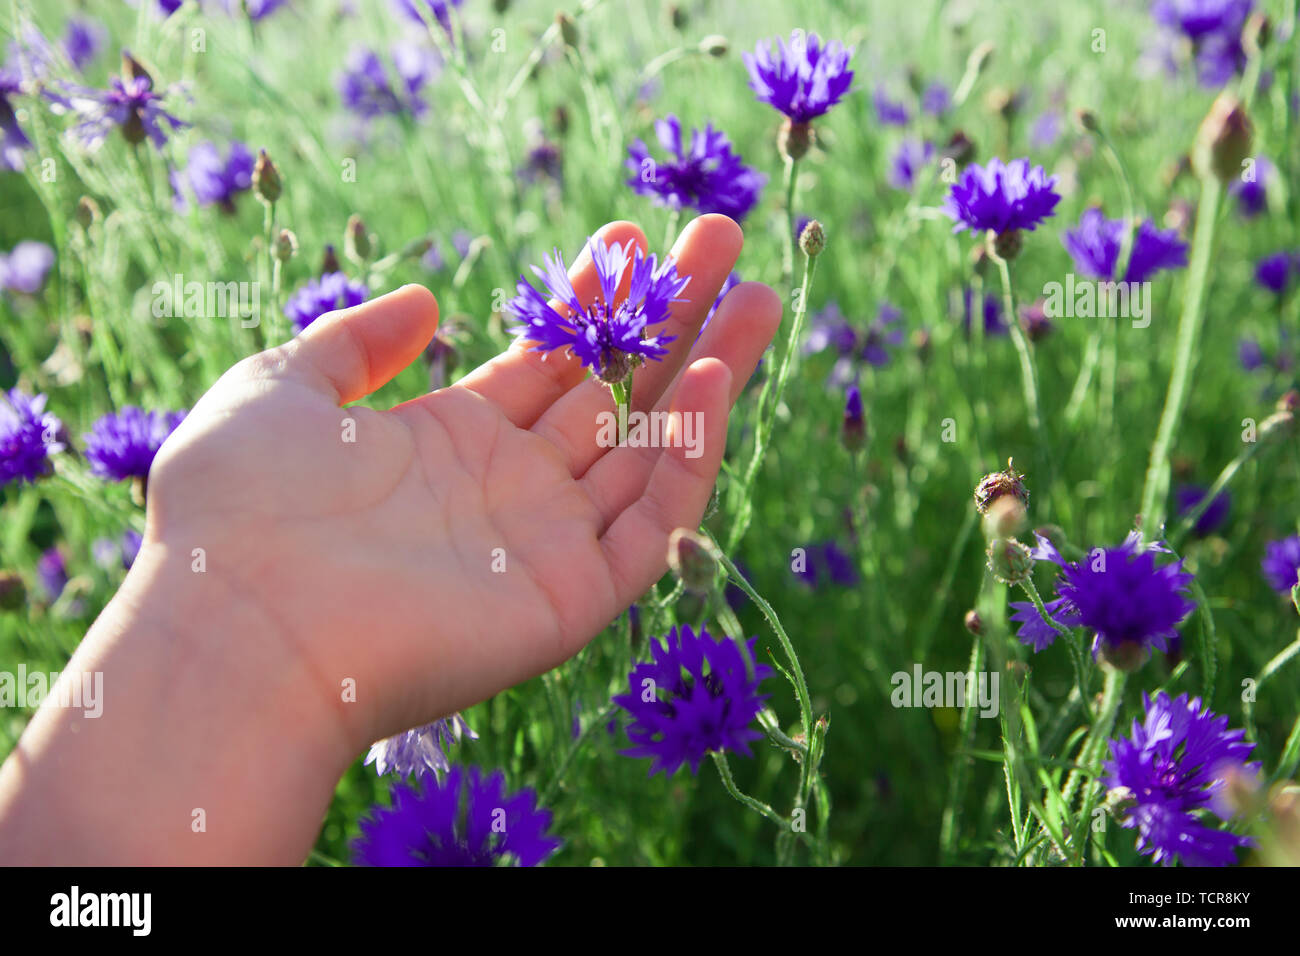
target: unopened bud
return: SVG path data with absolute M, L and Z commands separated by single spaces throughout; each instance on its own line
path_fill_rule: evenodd
M 725 56 L 729 51 L 729 41 L 725 36 L 718 34 L 711 34 L 700 40 L 698 47 L 701 53 L 717 58 Z
M 799 247 L 808 257 L 813 258 L 818 256 L 824 251 L 826 244 L 826 236 L 824 228 L 818 220 L 812 219 L 804 227 L 799 237 Z
M 964 166 L 973 160 L 976 155 L 976 145 L 962 130 L 958 129 L 951 136 L 941 152 L 944 157 L 950 158 L 959 166 Z
M 560 34 L 565 45 L 571 48 L 577 48 L 580 38 L 576 23 L 570 15 L 562 11 L 557 11 L 555 19 L 560 29 Z
M 992 540 L 987 551 L 988 567 L 996 579 L 1009 585 L 1015 585 L 1029 580 L 1034 562 L 1030 549 L 1017 540 L 1009 538 L 1001 538 Z
M 353 213 L 346 223 L 344 238 L 344 250 L 347 257 L 357 264 L 362 265 L 370 259 L 373 253 L 373 246 L 372 241 L 363 221 L 359 215 Z
M 88 196 L 82 196 L 78 201 L 74 214 L 74 220 L 84 229 L 88 229 L 103 217 L 99 206 L 93 198 Z
M 260 149 L 255 165 L 252 178 L 254 191 L 258 199 L 267 204 L 273 204 L 279 199 L 282 193 L 282 183 L 279 172 L 265 149 Z
M 273 242 L 272 251 L 275 258 L 283 264 L 291 260 L 298 250 L 298 242 L 294 233 L 287 229 L 281 229 Z
M 984 633 L 984 627 L 982 619 L 977 610 L 971 609 L 965 613 L 963 622 L 966 629 L 971 633 L 975 635 L 980 635 Z
M 1023 240 L 1021 231 L 1017 229 L 1012 229 L 996 234 L 992 241 L 993 252 L 1003 261 L 1010 261 L 1018 256 L 1023 246 Z
M 698 592 L 708 592 L 712 590 L 720 555 L 715 546 L 710 540 L 690 529 L 682 527 L 675 529 L 669 537 L 668 560 L 670 568 L 688 590 Z
M 867 432 L 860 389 L 856 386 L 850 386 L 847 391 L 842 430 L 842 439 L 845 446 L 850 452 L 860 451 L 866 443 L 867 437 Z
M 1074 115 L 1075 122 L 1082 130 L 1094 133 L 1100 131 L 1100 124 L 1097 116 L 1095 112 L 1088 108 L 1080 108 L 1075 110 Z
M 1029 500 L 1029 492 L 1024 483 L 1024 475 L 1016 472 L 1012 459 L 1008 459 L 1008 465 L 1005 470 L 986 475 L 979 483 L 974 493 L 975 502 L 978 512 L 982 515 L 986 515 L 994 501 L 1005 495 L 1010 495 L 1027 507 Z
M 337 256 L 335 248 L 332 244 L 327 244 L 324 250 L 320 272 L 321 275 L 337 272 L 341 271 L 341 266 Z
M 1193 151 L 1193 164 L 1201 177 L 1213 175 L 1226 182 L 1239 175 L 1244 161 L 1250 157 L 1253 138 L 1253 126 L 1242 102 L 1233 94 L 1225 91 L 1217 97 L 1199 129 Z
M 0 611 L 16 611 L 22 608 L 26 599 L 26 592 L 23 580 L 14 572 L 0 572 Z
M 1020 98 L 1016 92 L 1004 87 L 998 87 L 989 91 L 985 98 L 985 106 L 989 111 L 998 115 L 1005 120 L 1009 120 L 1015 117 L 1019 109 Z

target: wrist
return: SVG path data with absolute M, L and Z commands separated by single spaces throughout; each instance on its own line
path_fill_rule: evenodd
M 119 592 L 98 619 L 64 671 L 64 680 L 91 673 L 102 684 L 100 715 L 91 718 L 80 710 L 42 705 L 0 776 L 0 855 L 16 862 L 113 864 L 132 863 L 300 863 L 311 848 L 338 778 L 358 752 L 343 705 L 334 708 L 271 614 L 196 557 L 160 542 L 147 542 Z

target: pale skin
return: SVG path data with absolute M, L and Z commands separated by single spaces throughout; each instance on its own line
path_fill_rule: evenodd
M 663 330 L 676 337 L 667 356 L 636 371 L 631 407 L 703 413 L 703 455 L 690 459 L 682 447 L 606 449 L 597 442 L 599 413 L 615 408 L 610 393 L 565 352 L 537 353 L 517 344 L 454 384 L 383 411 L 354 405 L 416 359 L 438 327 L 438 303 L 423 286 L 407 286 L 356 308 L 323 316 L 293 341 L 236 364 L 207 392 L 160 452 L 151 470 L 144 547 L 119 591 L 89 630 L 65 673 L 103 672 L 103 714 L 94 720 L 71 708 L 41 706 L 0 771 L 0 862 L 8 864 L 300 864 L 309 853 L 339 777 L 371 742 L 469 706 L 567 661 L 666 572 L 666 540 L 675 527 L 696 527 L 711 494 L 723 452 L 728 413 L 781 321 L 781 300 L 763 284 L 734 287 L 699 340 L 695 336 L 744 244 L 740 228 L 723 216 L 702 216 L 686 226 L 671 252 L 691 282 Z M 596 292 L 595 273 L 585 252 L 569 271 L 582 300 Z M 604 240 L 648 245 L 637 225 L 615 221 L 597 233 Z

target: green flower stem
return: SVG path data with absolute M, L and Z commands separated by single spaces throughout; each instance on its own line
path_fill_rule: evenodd
M 1300 654 L 1300 632 L 1295 640 L 1268 661 L 1255 679 L 1254 689 L 1257 693 L 1264 683 L 1285 665 Z M 1254 719 L 1254 702 L 1253 698 L 1249 700 L 1243 700 L 1243 714 L 1248 740 L 1257 740 L 1257 736 Z
M 974 746 L 976 706 L 968 699 L 960 717 L 959 736 L 961 743 L 954 760 L 949 783 L 949 793 L 942 820 L 940 838 L 940 865 L 950 865 L 954 862 L 956 838 L 960 828 L 961 808 L 965 796 L 972 758 L 966 755 Z M 973 640 L 967 674 L 979 674 L 984 668 L 985 650 L 983 641 L 977 635 Z
M 759 397 L 757 425 L 754 452 L 742 477 L 738 491 L 740 508 L 728 538 L 726 551 L 733 552 L 746 532 L 752 518 L 752 487 L 768 447 L 792 362 L 793 353 L 798 349 L 801 331 L 808 307 L 809 292 L 816 266 L 816 258 L 805 255 L 805 269 L 797 303 L 783 357 L 775 378 L 769 376 Z
M 1093 728 L 1105 727 L 1104 731 L 1096 736 L 1087 764 L 1090 767 L 1097 765 L 1104 755 L 1103 751 L 1116 721 L 1125 680 L 1124 673 L 1112 670 L 1108 675 L 1103 693 L 1102 712 L 1100 721 Z M 1082 807 L 1075 832 L 1075 862 L 1083 865 L 1088 836 L 1091 832 L 1091 817 L 1097 804 L 1098 786 L 1090 785 L 1085 788 Z
M 1100 750 L 1112 732 L 1123 696 L 1126 674 L 1118 670 L 1112 669 L 1107 672 L 1099 711 L 1080 750 L 1076 768 L 1071 772 L 1062 795 L 1066 807 L 1070 806 L 1086 774 L 1095 774 L 1094 765 L 1099 758 Z
M 1082 648 L 1074 632 L 1070 629 L 1058 623 L 1047 611 L 1040 595 L 1031 578 L 1020 582 L 1021 587 L 1029 597 L 1042 619 L 1064 637 L 1070 649 L 1072 665 L 1075 673 L 1076 684 L 1087 715 L 1092 719 L 1088 700 L 1087 679 L 1088 675 Z
M 626 427 L 628 415 L 632 385 L 632 373 L 629 373 L 627 378 L 622 382 L 609 383 L 609 387 L 615 401 L 618 426 L 618 443 L 621 445 L 626 443 L 627 437 Z
M 775 633 L 790 666 L 790 675 L 796 691 L 800 712 L 800 722 L 804 740 L 811 744 L 813 737 L 813 722 L 811 700 L 803 670 L 793 644 L 772 607 L 750 584 L 740 573 L 726 553 L 719 550 L 719 560 L 730 578 L 759 608 Z M 805 797 L 812 785 L 812 778 L 815 771 L 814 760 L 804 760 L 800 790 L 800 806 L 806 806 Z
M 611 719 L 618 708 L 616 704 L 609 704 L 593 721 L 589 722 L 577 739 L 573 741 L 565 753 L 557 767 L 555 774 L 539 798 L 539 805 L 548 805 L 562 782 L 565 774 L 575 758 L 595 728 L 602 727 Z
M 1174 532 L 1169 537 L 1171 546 L 1176 547 L 1180 546 L 1182 541 L 1217 497 L 1233 480 L 1244 465 L 1252 459 L 1263 443 L 1256 441 L 1247 444 L 1243 451 L 1224 467 L 1204 496 L 1198 502 L 1182 519 Z
M 1175 357 L 1163 411 L 1151 451 L 1143 490 L 1140 527 L 1148 534 L 1155 534 L 1164 517 L 1164 501 L 1168 488 L 1171 450 L 1185 405 L 1187 388 L 1196 359 L 1200 331 L 1203 319 L 1205 294 L 1208 283 L 1216 227 L 1223 196 L 1223 185 L 1210 173 L 1203 177 L 1187 281 L 1180 318 Z
M 768 805 L 740 791 L 736 785 L 725 754 L 714 751 L 711 755 L 723 784 L 728 793 L 735 799 L 747 807 L 772 821 L 782 828 L 790 828 L 790 822 Z
M 990 241 L 989 256 L 997 264 L 1003 292 L 1003 306 L 1012 340 L 1018 354 L 1022 381 L 1022 388 L 1030 427 L 1033 432 L 1045 468 L 1049 476 L 1046 484 L 1050 487 L 1052 483 L 1052 461 L 1041 410 L 1036 370 L 1033 357 L 1032 347 L 1020 323 L 1016 312 L 1008 262 L 995 252 Z
M 784 173 L 785 205 L 787 226 L 785 241 L 783 248 L 783 283 L 788 287 L 793 280 L 795 255 L 798 238 L 794 233 L 796 220 L 794 204 L 799 168 L 798 159 L 786 158 Z

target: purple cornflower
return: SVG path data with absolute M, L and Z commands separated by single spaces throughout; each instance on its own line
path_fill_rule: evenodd
M 891 186 L 897 189 L 911 191 L 914 187 L 917 173 L 922 167 L 930 162 L 934 154 L 934 146 L 930 143 L 912 139 L 903 139 L 891 159 L 887 180 Z
M 883 125 L 906 126 L 910 120 L 910 116 L 903 102 L 890 100 L 886 88 L 878 85 L 875 89 L 873 96 L 873 104 L 878 122 Z
M 528 149 L 523 166 L 518 170 L 517 174 L 521 181 L 531 184 L 546 180 L 550 180 L 559 183 L 563 178 L 563 156 L 559 145 L 540 138 Z
M 1263 349 L 1258 341 L 1251 338 L 1244 337 L 1239 340 L 1238 349 L 1238 359 L 1244 371 L 1251 372 L 1263 367 L 1268 361 Z
M 448 34 L 452 33 L 450 14 L 450 7 L 460 8 L 464 0 L 453 0 L 449 3 L 444 0 L 392 0 L 392 6 L 400 14 L 415 24 L 427 25 L 432 21 L 439 23 Z
M 1156 0 L 1151 9 L 1156 21 L 1170 30 L 1182 34 L 1193 44 L 1200 83 L 1207 87 L 1221 86 L 1244 65 L 1245 56 L 1240 39 L 1242 28 L 1253 7 L 1253 0 Z
M 155 456 L 165 441 L 185 417 L 186 411 L 165 412 L 156 410 L 146 412 L 136 406 L 124 406 L 120 412 L 107 414 L 95 422 L 91 431 L 84 436 L 86 458 L 94 475 L 106 480 L 121 481 L 132 478 L 146 478 Z
M 860 356 L 872 366 L 880 367 L 889 363 L 891 356 L 886 346 L 900 346 L 904 340 L 902 331 L 893 327 L 901 321 L 903 316 L 901 310 L 887 302 L 881 302 L 876 317 L 868 327 Z
M 985 292 L 981 311 L 984 336 L 1009 334 L 1009 328 L 1003 319 L 1002 308 L 997 295 Z M 968 336 L 971 332 L 974 291 L 968 286 L 963 289 L 962 298 L 962 321 Z
M 45 411 L 46 395 L 29 396 L 15 388 L 6 393 L 0 390 L 0 488 L 12 482 L 33 482 L 50 472 L 49 456 L 66 448 L 66 435 L 62 422 L 51 413 Z
M 1261 562 L 1261 568 L 1270 587 L 1281 594 L 1289 594 L 1300 579 L 1300 536 L 1293 535 L 1282 539 L 1269 542 L 1266 546 L 1264 557 Z
M 768 104 L 797 124 L 806 124 L 823 115 L 842 98 L 848 90 L 854 75 L 848 66 L 855 51 L 834 40 L 823 44 L 817 34 L 794 31 L 789 42 L 776 38 L 777 50 L 773 53 L 770 39 L 760 42 L 753 53 L 743 53 L 742 59 L 750 76 L 750 87 L 760 101 Z
M 124 53 L 124 60 L 128 65 L 124 75 L 111 77 L 109 88 L 104 90 L 69 84 L 59 92 L 47 90 L 46 95 L 55 105 L 57 111 L 71 112 L 80 119 L 71 134 L 88 150 L 98 149 L 113 128 L 119 128 L 125 140 L 134 146 L 147 138 L 160 152 L 167 141 L 167 125 L 175 132 L 189 125 L 163 108 L 161 96 L 154 92 L 153 80 Z
M 1300 273 L 1300 256 L 1285 251 L 1281 251 L 1265 257 L 1258 262 L 1255 269 L 1255 281 L 1262 288 L 1276 295 L 1280 295 L 1285 292 L 1291 281 L 1293 273 Z
M 1228 717 L 1216 714 L 1185 693 L 1171 700 L 1163 690 L 1154 699 L 1144 694 L 1144 721 L 1133 721 L 1128 739 L 1109 740 L 1111 759 L 1104 763 L 1102 782 L 1119 808 L 1121 827 L 1138 830 L 1137 850 L 1157 864 L 1171 865 L 1176 860 L 1188 866 L 1227 866 L 1236 862 L 1235 850 L 1254 844 L 1251 838 L 1216 829 L 1202 822 L 1207 810 L 1225 821 L 1231 814 L 1222 795 L 1229 772 L 1258 773 L 1259 762 L 1246 763 L 1255 745 L 1245 741 L 1243 730 L 1228 730 Z
M 1239 214 L 1244 218 L 1254 218 L 1267 211 L 1268 201 L 1268 185 L 1275 171 L 1275 166 L 1266 158 L 1261 156 L 1256 158 L 1252 177 L 1248 180 L 1238 177 L 1230 184 L 1228 191 L 1237 201 Z
M 1055 144 L 1061 135 L 1063 125 L 1060 111 L 1053 109 L 1049 109 L 1041 114 L 1032 124 L 1029 135 L 1030 143 L 1033 148 L 1041 150 L 1049 148 Z
M 1061 196 L 1053 190 L 1058 177 L 1048 177 L 1042 166 L 1031 166 L 1028 159 L 1018 159 L 1006 164 L 995 156 L 986 167 L 973 163 L 966 167 L 957 183 L 952 184 L 942 210 L 957 223 L 952 232 L 959 232 L 969 228 L 980 233 L 991 230 L 998 234 L 1019 230 L 1033 231 L 1042 221 L 1051 216 Z
M 855 384 L 847 387 L 841 433 L 843 442 L 846 448 L 851 451 L 857 451 L 861 449 L 867 440 L 866 427 L 863 403 L 860 390 Z
M 1215 531 L 1227 519 L 1231 506 L 1230 495 L 1225 491 L 1221 491 L 1205 509 L 1194 525 L 1193 532 L 1200 537 L 1204 537 Z M 1186 515 L 1199 505 L 1208 491 L 1206 487 L 1195 485 L 1187 485 L 1176 488 L 1175 495 L 1178 517 Z
M 1123 220 L 1107 220 L 1100 209 L 1094 207 L 1085 210 L 1076 229 L 1064 231 L 1061 241 L 1080 272 L 1091 278 L 1104 281 L 1114 281 L 1124 228 Z M 1162 269 L 1180 268 L 1187 264 L 1187 244 L 1179 239 L 1176 230 L 1159 230 L 1150 219 L 1142 222 L 1134 237 L 1128 264 L 1122 282 L 1143 282 Z
M 656 139 L 671 158 L 662 163 L 652 158 L 644 142 L 638 139 L 630 148 L 626 165 L 633 175 L 626 183 L 638 194 L 654 197 L 655 204 L 674 210 L 690 207 L 705 213 L 720 213 L 741 222 L 758 201 L 767 177 L 743 163 L 725 135 L 710 124 L 691 132 L 689 146 L 684 145 L 680 123 L 674 114 L 655 122 Z
M 131 529 L 127 529 L 118 541 L 111 538 L 98 538 L 92 545 L 92 556 L 96 564 L 108 572 L 119 566 L 128 571 L 137 557 L 143 540 L 141 534 Z
M 473 732 L 461 715 L 457 713 L 424 726 L 406 731 L 372 744 L 364 763 L 368 765 L 374 763 L 377 775 L 391 773 L 404 778 L 414 774 L 418 775 L 430 770 L 438 779 L 452 768 L 445 751 L 463 738 L 477 741 L 478 735 Z
M 107 33 L 102 24 L 95 20 L 81 17 L 74 17 L 69 20 L 62 43 L 65 54 L 75 69 L 82 71 L 98 54 L 106 42 Z
M 686 301 L 678 297 L 689 283 L 689 277 L 679 277 L 671 257 L 659 263 L 655 255 L 647 255 L 631 244 L 606 243 L 593 237 L 588 245 L 600 286 L 600 297 L 585 307 L 574 291 L 558 248 L 545 262 L 545 269 L 532 267 L 551 296 L 559 300 L 567 315 L 551 307 L 546 297 L 521 275 L 517 285 L 517 295 L 506 308 L 522 323 L 510 330 L 521 339 L 532 342 L 532 351 L 549 351 L 567 346 L 596 377 L 607 383 L 620 383 L 646 359 L 661 360 L 674 337 L 661 335 L 645 336 L 646 328 L 666 322 L 672 303 Z M 630 265 L 630 288 L 626 298 L 616 302 L 617 291 Z
M 354 307 L 366 301 L 369 295 L 369 288 L 363 282 L 351 280 L 343 273 L 338 271 L 327 273 L 306 283 L 295 292 L 286 303 L 284 311 L 286 316 L 292 322 L 296 332 L 300 332 L 324 314 L 341 309 Z
M 802 562 L 795 572 L 806 584 L 815 589 L 819 588 L 825 583 L 845 587 L 855 586 L 859 580 L 856 568 L 851 558 L 832 541 L 819 544 L 812 544 L 803 548 Z
M 360 824 L 361 835 L 353 845 L 353 862 L 359 866 L 491 866 L 507 863 L 535 867 L 559 849 L 561 841 L 546 834 L 552 820 L 551 812 L 538 807 L 536 793 L 530 788 L 507 794 L 503 772 L 499 771 L 484 778 L 478 768 L 464 769 L 458 766 L 450 769 L 443 781 L 430 774 L 423 775 L 419 786 L 402 783 L 393 787 L 391 807 L 375 806 Z
M 254 22 L 259 22 L 285 5 L 286 0 L 224 0 L 227 13 L 233 16 L 246 12 L 249 19 Z
M 243 142 L 232 141 L 224 159 L 215 143 L 204 141 L 190 148 L 186 170 L 173 172 L 172 181 L 178 208 L 183 211 L 186 206 L 182 184 L 186 179 L 201 206 L 218 205 L 224 212 L 234 212 L 236 194 L 250 189 L 256 158 Z
M 391 49 L 391 58 L 397 83 L 393 83 L 378 53 L 368 48 L 354 47 L 347 56 L 338 80 L 338 90 L 344 107 L 368 120 L 383 115 L 408 115 L 418 118 L 428 109 L 420 90 L 439 72 L 438 60 L 426 48 L 411 44 L 398 44 Z
M 44 551 L 36 561 L 36 575 L 48 602 L 53 603 L 60 597 L 69 580 L 65 556 L 56 545 Z
M 34 295 L 40 291 L 55 260 L 54 249 L 43 242 L 25 240 L 20 242 L 7 254 L 0 253 L 0 288 L 10 292 Z
M 1039 535 L 1033 555 L 1036 560 L 1049 560 L 1061 567 L 1056 589 L 1057 599 L 1045 605 L 1049 615 L 1058 623 L 1069 627 L 1083 626 L 1095 631 L 1093 653 L 1118 663 L 1130 663 L 1144 658 L 1151 648 L 1167 650 L 1167 640 L 1176 636 L 1176 628 L 1196 607 L 1186 596 L 1192 574 L 1183 571 L 1181 560 L 1156 568 L 1154 554 L 1168 549 L 1156 542 L 1143 547 L 1140 535 L 1135 531 L 1117 548 L 1095 549 L 1078 562 L 1066 562 L 1049 540 Z M 1039 652 L 1052 643 L 1057 634 L 1029 602 L 1014 602 L 1010 605 L 1018 611 L 1011 617 L 1022 625 L 1016 637 Z
M 936 117 L 940 117 L 947 112 L 951 105 L 951 94 L 943 83 L 936 81 L 928 85 L 921 96 L 921 109 L 926 113 Z
M 633 747 L 621 752 L 628 757 L 652 757 L 650 776 L 661 770 L 669 777 L 684 763 L 690 763 L 693 775 L 707 754 L 731 751 L 750 756 L 749 743 L 762 735 L 750 726 L 769 695 L 759 694 L 761 682 L 772 674 L 772 669 L 753 660 L 754 638 L 745 644 L 729 638 L 714 638 L 701 626 L 698 635 L 686 624 L 672 629 L 661 641 L 651 641 L 652 661 L 638 663 L 628 676 L 629 692 L 611 699 L 631 716 L 625 731 Z

